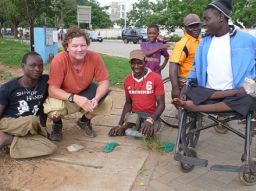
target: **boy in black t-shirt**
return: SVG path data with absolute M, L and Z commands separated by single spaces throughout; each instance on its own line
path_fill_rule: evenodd
M 25 54 L 22 61 L 23 76 L 15 78 L 7 82 L 0 87 L 0 149 L 10 145 L 10 156 L 13 158 L 26 158 L 50 154 L 56 149 L 56 146 L 46 138 L 47 134 L 45 126 L 46 126 L 46 120 L 43 120 L 42 104 L 46 96 L 47 90 L 48 75 L 42 75 L 43 69 L 43 61 L 39 54 L 34 52 L 30 52 Z

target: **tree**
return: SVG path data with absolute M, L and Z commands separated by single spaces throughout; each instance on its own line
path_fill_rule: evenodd
M 149 24 L 148 18 L 149 20 L 150 16 L 154 14 L 153 9 L 154 3 L 153 3 L 148 0 L 138 0 L 140 1 L 132 5 L 133 9 L 127 14 L 128 20 L 127 25 L 130 26 L 132 26 L 139 27 L 139 28 L 147 26 L 148 22 Z
M 205 8 L 212 0 L 159 0 L 155 3 L 149 2 L 149 0 L 140 0 L 133 5 L 133 9 L 128 14 L 128 22 L 131 26 L 140 27 L 144 27 L 150 23 L 156 23 L 162 26 L 171 31 L 178 27 L 179 28 L 183 27 L 183 19 L 187 14 L 192 13 L 198 14 L 202 19 L 203 12 Z M 234 23 L 241 26 L 242 24 L 247 27 L 256 27 L 256 0 L 234 0 L 233 3 L 233 11 L 231 16 Z
M 125 27 L 125 19 L 121 18 L 121 19 L 115 21 L 114 23 L 118 25 L 119 27 L 120 25 L 122 29 L 123 28 Z
M 12 26 L 11 26 L 13 30 L 15 38 L 16 36 L 17 38 L 18 31 L 18 27 L 21 20 L 21 16 L 20 12 L 17 7 L 16 4 L 18 1 L 19 0 L 2 0 L 1 2 L 1 6 L 5 14 L 5 18 L 10 21 L 10 22 Z
M 3 5 L 3 1 L 1 1 L 0 4 L 0 38 L 2 38 L 2 29 L 3 25 L 6 20 L 5 12 L 3 8 L 4 6 Z
M 235 24 L 241 27 L 246 26 L 244 27 L 250 28 L 254 28 L 256 25 L 256 13 L 255 15 L 256 9 L 256 0 L 237 0 L 235 1 L 234 2 L 233 9 L 232 18 Z
M 44 14 L 48 10 L 51 5 L 51 0 L 17 0 L 16 4 L 17 8 L 17 10 L 25 19 L 28 22 L 30 30 L 30 41 L 31 51 L 34 51 L 34 26 L 36 19 L 40 17 L 40 15 Z

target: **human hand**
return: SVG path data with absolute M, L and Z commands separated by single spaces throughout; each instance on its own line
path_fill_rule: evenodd
M 91 112 L 95 109 L 94 108 L 92 101 L 88 99 L 85 97 L 77 95 L 75 95 L 74 100 L 74 102 L 86 112 Z
M 167 49 L 171 46 L 168 44 L 161 44 L 160 47 L 161 50 Z
M 125 128 L 120 125 L 117 126 L 112 128 L 111 128 L 108 134 L 110 136 L 124 136 L 125 134 Z
M 152 123 L 146 120 L 141 124 L 141 128 L 140 131 L 144 136 L 148 137 L 152 137 L 154 134 L 154 127 Z
M 177 98 L 181 97 L 180 96 L 180 91 L 179 87 L 173 87 L 172 90 L 172 99 Z
M 98 100 L 95 98 L 94 97 L 91 101 L 92 104 L 94 109 L 98 106 Z
M 164 36 L 160 35 L 157 37 L 157 40 L 163 43 L 166 43 L 168 40 L 168 38 Z

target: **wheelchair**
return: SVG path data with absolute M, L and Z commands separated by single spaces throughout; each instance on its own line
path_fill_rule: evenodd
M 174 158 L 175 160 L 180 162 L 181 170 L 185 173 L 192 171 L 195 166 L 208 167 L 208 160 L 204 159 L 198 158 L 195 149 L 197 145 L 200 135 L 201 131 L 214 127 L 217 132 L 219 130 L 224 133 L 223 129 L 231 132 L 235 134 L 244 139 L 244 146 L 243 153 L 241 157 L 242 165 L 240 166 L 225 165 L 221 165 L 217 164 L 210 167 L 211 170 L 219 171 L 234 172 L 238 172 L 241 182 L 246 185 L 252 185 L 256 184 L 256 160 L 253 156 L 256 150 L 252 150 L 252 141 L 255 135 L 256 134 L 252 124 L 252 120 L 254 113 L 252 112 L 245 117 L 236 112 L 230 111 L 232 112 L 209 113 L 197 112 L 192 112 L 182 108 L 179 108 L 179 113 L 178 132 L 176 142 Z M 244 132 L 238 130 L 232 127 L 229 122 L 235 120 L 241 120 L 245 118 L 246 122 Z M 189 87 L 192 84 L 188 81 L 185 85 L 185 89 Z M 208 118 L 210 122 L 206 123 L 204 121 L 205 118 Z

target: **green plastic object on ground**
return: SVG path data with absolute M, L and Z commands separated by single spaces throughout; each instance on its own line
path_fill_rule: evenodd
M 117 142 L 112 142 L 105 144 L 105 145 L 103 149 L 103 152 L 108 153 L 113 151 L 115 147 L 119 145 Z
M 165 142 L 162 147 L 162 149 L 165 153 L 169 153 L 173 151 L 175 144 L 174 144 L 170 142 Z

